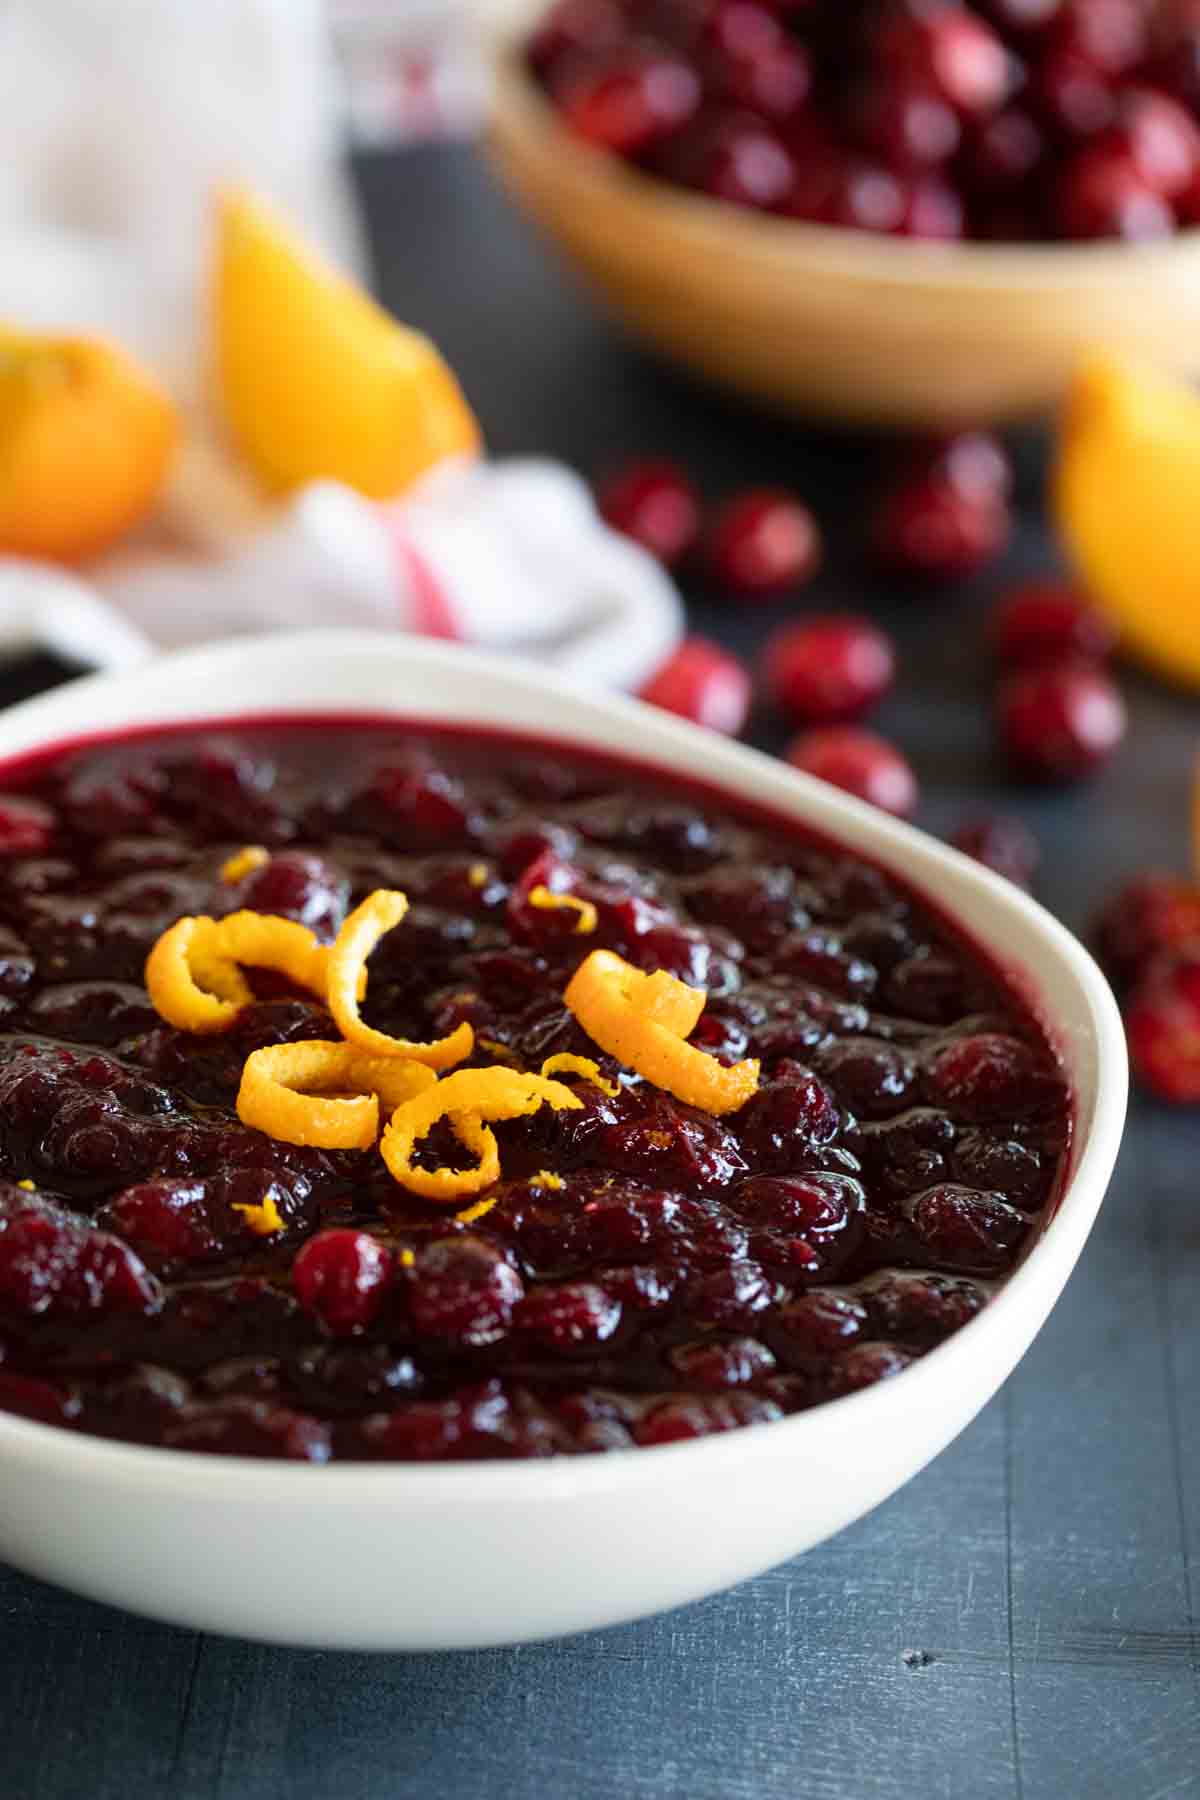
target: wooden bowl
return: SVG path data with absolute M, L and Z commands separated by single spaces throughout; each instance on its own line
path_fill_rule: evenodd
M 568 131 L 524 68 L 515 35 L 497 52 L 489 150 L 504 183 L 547 235 L 633 330 L 668 355 L 728 387 L 796 414 L 860 424 L 927 429 L 1017 420 L 1053 407 L 1081 353 L 1089 348 L 1134 349 L 1187 372 L 1200 372 L 1200 229 L 1152 244 L 997 246 L 913 242 L 754 214 L 644 176 L 612 156 L 592 149 Z

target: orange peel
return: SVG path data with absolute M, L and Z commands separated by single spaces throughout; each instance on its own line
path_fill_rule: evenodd
M 383 1133 L 379 1148 L 391 1174 L 402 1186 L 431 1200 L 446 1203 L 483 1190 L 500 1177 L 499 1151 L 495 1136 L 486 1122 L 528 1116 L 545 1103 L 559 1110 L 581 1109 L 582 1102 L 565 1084 L 504 1068 L 459 1070 L 441 1078 L 434 1086 L 397 1107 Z M 418 1168 L 412 1160 L 421 1139 L 442 1117 L 448 1117 L 460 1141 L 479 1158 L 475 1167 L 464 1170 Z
M 268 1192 L 260 1203 L 232 1203 L 232 1209 L 242 1215 L 248 1228 L 256 1235 L 263 1236 L 275 1235 L 284 1229 L 285 1223 L 273 1196 Z
M 222 1032 L 232 1025 L 240 1009 L 254 998 L 252 992 L 235 965 L 219 953 L 212 939 L 216 922 L 206 917 L 183 917 L 161 935 L 150 952 L 145 969 L 145 984 L 152 1004 L 163 1019 L 177 1028 L 204 1035 Z
M 265 847 L 257 845 L 247 845 L 229 857 L 220 868 L 219 877 L 223 883 L 234 884 L 240 881 L 247 875 L 266 865 L 270 860 L 270 853 Z
M 403 921 L 408 909 L 407 897 L 401 892 L 378 888 L 348 915 L 327 955 L 325 998 L 343 1038 L 378 1056 L 410 1059 L 439 1070 L 452 1067 L 470 1055 L 474 1045 L 474 1030 L 466 1020 L 446 1037 L 426 1044 L 399 1039 L 368 1026 L 361 1018 L 359 1001 L 364 991 L 367 959 L 383 937 Z
M 752 1058 L 729 1067 L 684 1041 L 682 1034 L 667 1022 L 691 1016 L 692 1029 L 708 996 L 701 990 L 693 990 L 661 970 L 649 976 L 610 951 L 596 950 L 584 960 L 566 988 L 563 1001 L 587 1033 L 603 1050 L 682 1102 L 717 1115 L 738 1111 L 758 1088 L 759 1062 Z
M 378 1138 L 381 1102 L 391 1112 L 436 1083 L 436 1075 L 421 1064 L 364 1055 L 356 1046 L 322 1040 L 306 1040 L 294 1043 L 266 1046 L 253 1052 L 246 1061 L 236 1102 L 240 1121 L 286 1143 L 331 1149 L 371 1149 Z
M 546 1078 L 561 1073 L 573 1073 L 579 1075 L 610 1097 L 617 1097 L 621 1091 L 619 1084 L 610 1081 L 602 1075 L 599 1066 L 594 1059 L 563 1051 L 547 1057 L 541 1065 L 540 1074 Z
M 573 894 L 555 892 L 544 885 L 540 884 L 533 887 L 527 895 L 528 904 L 536 910 L 556 911 L 561 910 L 574 910 L 578 915 L 573 931 L 577 935 L 591 934 L 597 929 L 598 913 L 594 904 Z

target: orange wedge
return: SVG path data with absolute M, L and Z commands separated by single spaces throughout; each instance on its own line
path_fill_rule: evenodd
M 74 562 L 105 550 L 148 512 L 163 479 L 177 438 L 177 419 L 171 401 L 147 373 L 115 346 L 103 340 L 27 333 L 0 325 L 0 552 Z
M 1123 648 L 1175 681 L 1200 688 L 1200 396 L 1189 385 L 1127 360 L 1097 355 L 1082 367 L 1071 386 L 1062 425 L 1053 488 L 1053 504 L 1060 533 L 1093 601 L 1117 626 Z
M 256 198 L 237 190 L 222 194 L 218 209 L 216 259 L 212 295 L 212 334 L 219 399 L 230 435 L 264 486 L 282 492 L 321 477 L 339 479 L 372 499 L 392 498 L 442 458 L 478 451 L 480 431 L 450 369 L 429 339 L 401 325 L 358 288 L 326 265 Z

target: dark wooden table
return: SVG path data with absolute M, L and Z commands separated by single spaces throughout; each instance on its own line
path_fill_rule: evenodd
M 0 1568 L 0 1795 L 13 1800 L 400 1800 L 669 1800 L 1101 1800 L 1163 1800 L 1200 1793 L 1200 1116 L 1178 1116 L 1136 1107 L 1117 1178 L 1081 1265 L 1039 1341 L 998 1398 L 936 1463 L 872 1516 L 803 1559 L 681 1613 L 565 1642 L 485 1653 L 415 1657 L 286 1652 L 172 1630 L 84 1602 Z M 1090 791 L 1035 796 L 1007 789 L 990 753 L 982 621 L 989 596 L 1014 571 L 1050 567 L 1052 555 L 1038 511 L 1039 445 L 1022 446 L 1022 531 L 1005 568 L 937 601 L 890 592 L 864 570 L 858 550 L 863 503 L 877 474 L 878 447 L 763 420 L 662 370 L 623 340 L 545 256 L 468 151 L 433 150 L 368 161 L 362 170 L 384 298 L 403 316 L 433 331 L 460 372 L 496 453 L 548 452 L 588 471 L 633 449 L 680 453 L 715 494 L 749 480 L 791 481 L 814 501 L 829 529 L 829 566 L 804 605 L 868 605 L 899 637 L 905 678 L 880 722 L 910 750 L 925 787 L 922 822 L 945 829 L 971 804 L 1018 808 L 1045 844 L 1044 900 L 1077 927 L 1110 881 L 1135 864 L 1184 861 L 1188 774 L 1200 729 L 1200 706 L 1130 677 L 1133 738 L 1117 764 Z M 750 653 L 777 617 L 694 597 L 696 624 Z M 46 683 L 56 671 L 41 663 L 7 678 L 0 699 Z M 762 718 L 754 736 L 770 748 L 780 742 L 779 722 Z

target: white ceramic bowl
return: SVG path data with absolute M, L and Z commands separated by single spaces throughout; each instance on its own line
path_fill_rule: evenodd
M 895 870 L 961 921 L 1026 984 L 1063 1055 L 1074 1089 L 1077 1123 L 1070 1178 L 1057 1212 L 1023 1264 L 980 1316 L 897 1378 L 784 1421 L 685 1444 L 598 1457 L 518 1464 L 297 1466 L 123 1446 L 0 1414 L 0 1554 L 29 1572 L 168 1622 L 294 1645 L 421 1649 L 508 1644 L 623 1621 L 704 1596 L 810 1548 L 892 1494 L 960 1431 L 1007 1376 L 1048 1314 L 1082 1248 L 1109 1179 L 1123 1125 L 1127 1076 L 1122 1026 L 1106 982 L 1078 942 L 1023 893 L 937 842 L 765 757 L 630 701 L 582 693 L 521 666 L 425 641 L 365 633 L 316 633 L 244 640 L 168 658 L 127 675 L 88 678 L 0 715 L 0 760 L 77 737 L 147 724 L 279 714 L 368 714 L 512 727 L 636 757 L 802 821 Z

